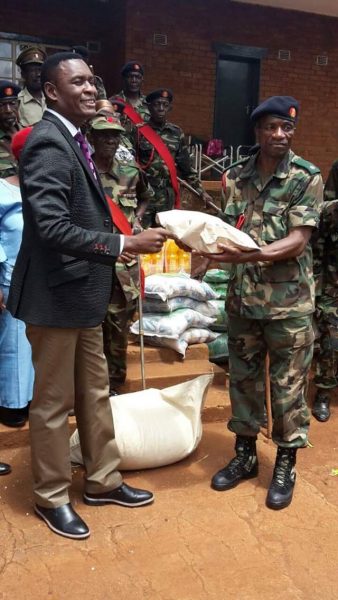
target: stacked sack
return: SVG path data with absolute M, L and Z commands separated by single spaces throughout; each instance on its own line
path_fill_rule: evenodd
M 208 344 L 209 350 L 209 359 L 213 362 L 221 363 L 228 359 L 228 316 L 225 307 L 225 302 L 229 279 L 229 269 L 210 269 L 203 278 L 203 282 L 208 284 L 216 295 L 217 299 L 211 301 L 212 306 L 215 308 L 216 314 L 216 321 L 210 326 L 211 330 L 220 334 L 217 338 Z
M 172 273 L 151 275 L 145 278 L 145 297 L 143 303 L 143 321 L 144 343 L 174 349 L 184 357 L 188 345 L 196 343 L 208 343 L 216 339 L 221 333 L 211 330 L 211 326 L 217 321 L 217 307 L 212 303 L 217 299 L 217 295 L 207 283 L 191 279 L 186 273 L 173 274 Z M 139 320 L 131 325 L 131 332 L 139 336 Z

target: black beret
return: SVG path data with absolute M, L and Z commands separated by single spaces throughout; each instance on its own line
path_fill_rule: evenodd
M 149 103 L 159 98 L 167 99 L 170 103 L 173 101 L 173 95 L 172 91 L 168 88 L 161 88 L 153 91 L 149 93 L 146 97 L 146 102 Z
M 128 73 L 133 72 L 139 72 L 143 77 L 144 73 L 143 66 L 137 61 L 128 61 L 123 67 L 121 71 L 121 74 L 124 78 Z
M 250 118 L 255 124 L 262 116 L 269 115 L 296 122 L 298 118 L 299 108 L 299 104 L 296 99 L 290 96 L 274 96 L 267 99 L 258 106 L 251 114 Z
M 3 102 L 7 100 L 16 100 L 18 95 L 21 90 L 21 88 L 16 84 L 11 81 L 7 80 L 0 80 L 0 102 Z

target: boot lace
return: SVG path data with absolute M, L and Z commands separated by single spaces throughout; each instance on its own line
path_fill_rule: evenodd
M 295 464 L 296 449 L 291 448 L 287 448 L 287 449 L 279 447 L 277 451 L 276 465 L 275 466 L 273 476 L 273 486 L 283 489 L 287 488 L 289 484 L 292 470 Z

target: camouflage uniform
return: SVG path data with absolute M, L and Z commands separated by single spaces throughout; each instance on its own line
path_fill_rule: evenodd
M 112 296 L 103 326 L 104 342 L 104 350 L 108 363 L 111 388 L 116 389 L 124 383 L 126 376 L 126 363 L 129 326 L 135 310 L 140 286 L 139 282 L 138 263 L 134 260 L 127 264 L 117 262 L 115 266 L 115 278 Z M 152 198 L 153 192 L 133 158 L 126 150 L 119 147 L 115 156 L 110 173 L 100 173 L 101 179 L 105 192 L 113 199 L 123 212 L 132 226 L 134 222 L 138 199 L 145 200 Z
M 324 198 L 326 201 L 333 200 L 338 198 L 338 159 L 332 165 L 328 178 L 325 185 L 324 194 Z
M 6 178 L 14 175 L 18 173 L 18 166 L 17 162 L 11 152 L 10 147 L 11 140 L 11 136 L 7 134 L 0 129 L 0 178 Z
M 263 262 L 233 265 L 230 277 L 227 301 L 229 325 L 230 394 L 233 414 L 228 426 L 236 435 L 254 436 L 258 433 L 263 416 L 264 398 L 264 361 L 267 351 L 270 356 L 270 370 L 271 392 L 274 422 L 273 439 L 277 445 L 287 447 L 300 447 L 306 444 L 309 421 L 309 415 L 305 399 L 308 372 L 311 364 L 313 348 L 312 314 L 314 310 L 314 284 L 311 247 L 309 243 L 302 254 L 296 258 L 271 263 Z M 261 247 L 286 237 L 292 228 L 303 226 L 317 227 L 322 202 L 323 186 L 319 170 L 313 165 L 289 151 L 279 165 L 274 175 L 262 185 L 256 166 L 256 155 L 247 158 L 232 166 L 224 175 L 223 219 L 234 227 L 241 215 L 245 216 L 243 231 L 247 232 Z
M 338 329 L 338 199 L 325 202 L 321 217 L 319 230 L 313 237 L 314 271 L 316 282 L 316 323 L 319 335 L 319 351 L 316 366 L 316 373 L 314 381 L 318 388 L 329 389 L 338 386 L 337 373 Z
M 95 81 L 95 86 L 97 90 L 97 100 L 106 99 L 107 97 L 105 87 L 103 81 L 103 80 L 100 76 L 96 75 L 94 75 Z
M 140 94 L 139 98 L 136 103 L 131 105 L 144 121 L 148 123 L 150 116 L 148 105 L 146 101 L 146 95 Z M 125 135 L 128 139 L 133 140 L 135 127 L 128 117 L 123 113 L 120 118 L 122 125 L 126 131 Z M 109 99 L 112 104 L 115 98 L 121 98 L 126 104 L 130 104 L 126 96 L 124 91 L 119 92 L 121 93 L 116 94 Z
M 155 216 L 159 212 L 170 210 L 174 207 L 175 196 L 168 167 L 150 142 L 137 130 L 134 134 L 134 144 L 136 151 L 136 158 L 140 165 L 147 174 L 149 182 L 154 190 L 155 196 L 151 203 L 149 204 L 143 219 L 146 226 L 152 226 L 156 225 Z M 188 148 L 183 131 L 176 125 L 168 122 L 161 126 L 152 123 L 151 126 L 162 139 L 167 146 L 175 161 L 178 176 L 186 181 L 199 193 L 203 194 L 203 188 L 196 172 L 192 166 Z

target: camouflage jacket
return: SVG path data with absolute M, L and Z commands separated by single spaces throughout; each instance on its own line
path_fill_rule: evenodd
M 144 121 L 146 122 L 149 120 L 150 116 L 148 105 L 146 101 L 146 95 L 140 94 L 139 100 L 135 104 L 131 105 Z M 126 132 L 125 134 L 131 141 L 135 127 L 135 126 L 126 115 L 121 115 L 121 125 L 125 128 Z M 113 102 L 115 98 L 120 98 L 128 104 L 130 104 L 126 96 L 124 90 L 108 99 Z
M 97 90 L 97 100 L 104 99 L 108 98 L 107 97 L 105 87 L 103 81 L 103 80 L 100 76 L 96 75 L 94 75 L 95 82 L 95 86 Z
M 118 161 L 115 157 L 110 171 L 105 173 L 100 172 L 101 181 L 105 192 L 110 196 L 123 212 L 132 226 L 135 220 L 135 214 L 137 206 L 139 200 L 150 200 L 154 194 L 146 178 L 129 152 L 119 147 L 116 154 L 121 158 Z M 128 264 L 116 262 L 116 275 L 124 292 L 127 301 L 133 300 L 139 296 L 139 280 L 138 265 L 137 261 L 132 261 Z M 119 232 L 115 228 L 114 233 Z M 93 158 L 95 162 L 95 154 Z
M 300 157 L 289 151 L 279 165 L 274 175 L 262 184 L 256 165 L 257 154 L 247 158 L 230 167 L 223 176 L 223 212 L 220 216 L 231 225 L 235 227 L 241 214 L 246 218 L 242 230 L 251 236 L 260 247 L 285 238 L 293 228 L 304 226 L 317 227 L 323 198 L 323 184 L 319 169 Z M 234 315 L 256 319 L 277 319 L 302 316 L 314 312 L 314 284 L 311 243 L 309 243 L 299 257 L 273 262 L 262 262 L 233 265 L 230 280 L 228 294 L 228 312 Z
M 323 209 L 321 215 L 319 228 L 313 236 L 312 240 L 314 264 L 314 272 L 316 283 L 316 305 L 320 312 L 324 314 L 326 319 L 338 326 L 338 198 L 324 203 Z
M 324 200 L 328 201 L 333 200 L 338 198 L 338 159 L 332 165 L 325 185 L 324 194 Z
M 11 152 L 10 146 L 11 140 L 11 136 L 9 136 L 4 132 L 0 128 L 0 178 L 6 178 L 14 175 L 18 173 L 18 166 L 17 162 Z
M 152 205 L 158 208 L 165 207 L 173 207 L 175 198 L 175 194 L 171 183 L 171 179 L 168 167 L 153 146 L 141 133 L 138 128 L 134 133 L 134 145 L 136 153 L 136 158 L 142 169 L 146 172 L 149 182 L 154 190 L 155 196 Z M 168 148 L 174 158 L 177 170 L 177 175 L 191 185 L 198 193 L 202 193 L 203 189 L 197 173 L 192 166 L 187 143 L 186 143 L 184 134 L 181 128 L 174 124 L 167 122 L 163 126 L 159 126 L 152 123 L 151 126 L 161 138 Z

